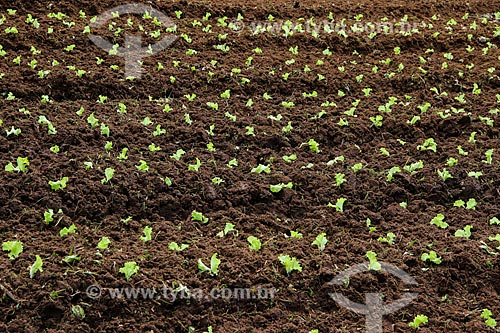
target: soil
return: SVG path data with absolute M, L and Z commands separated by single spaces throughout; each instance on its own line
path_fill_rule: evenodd
M 144 59 L 142 78 L 124 80 L 124 60 L 99 49 L 82 33 L 90 18 L 125 2 L 105 0 L 43 2 L 14 0 L 0 6 L 7 20 L 1 25 L 0 42 L 6 55 L 0 59 L 1 120 L 0 151 L 0 241 L 21 240 L 25 250 L 13 261 L 3 252 L 0 258 L 0 332 L 206 332 L 210 326 L 217 332 L 365 332 L 365 316 L 339 306 L 328 294 L 338 292 L 361 304 L 368 292 L 381 292 L 387 304 L 411 290 L 419 296 L 404 308 L 383 317 L 384 332 L 410 332 L 409 322 L 420 313 L 429 317 L 419 332 L 494 332 L 479 315 L 487 307 L 500 320 L 498 243 L 487 239 L 500 232 L 500 227 L 487 221 L 499 214 L 499 116 L 488 111 L 499 107 L 496 95 L 500 93 L 499 67 L 499 52 L 494 19 L 483 25 L 480 18 L 499 10 L 500 1 L 425 1 L 417 3 L 370 1 L 296 1 L 292 2 L 152 1 L 152 5 L 177 23 L 177 34 L 186 33 L 192 42 L 179 38 L 169 48 Z M 362 22 L 398 21 L 408 14 L 408 22 L 433 23 L 433 29 L 420 27 L 421 34 L 379 34 L 371 40 L 365 32 L 346 37 L 323 33 L 319 39 L 303 32 L 284 38 L 283 32 L 251 34 L 251 22 L 265 22 L 271 14 L 276 22 L 314 17 L 316 22 L 328 19 L 329 12 L 353 26 L 355 15 L 363 14 Z M 219 288 L 276 288 L 273 299 L 226 300 L 222 299 L 113 299 L 105 292 L 111 288 L 176 287 L 179 283 L 193 290 Z M 411 287 L 387 272 L 366 272 L 352 277 L 347 285 L 331 285 L 330 281 L 347 268 L 367 261 L 366 252 L 376 251 L 378 260 L 399 267 L 419 283 Z M 208 263 L 215 252 L 221 260 L 218 276 L 198 272 L 198 260 Z M 298 259 L 303 270 L 287 274 L 277 257 L 285 253 Z M 4 166 L 18 157 L 29 157 L 29 172 L 3 172 Z M 128 282 L 119 268 L 134 260 L 141 268 Z M 86 121 L 91 113 L 111 130 L 108 138 Z M 91 31 L 122 45 L 124 40 L 105 27 Z M 440 265 L 421 261 L 420 255 L 433 250 L 442 258 Z M 43 271 L 30 278 L 29 269 L 38 254 L 43 261 Z M 323 252 L 310 244 L 323 231 L 329 240 Z M 69 176 L 67 188 L 54 192 L 47 183 Z M 94 300 L 85 292 L 90 285 L 102 286 L 104 295 Z M 261 251 L 250 251 L 246 237 L 253 235 L 262 241 Z M 224 16 L 242 28 L 235 32 L 216 24 Z M 440 212 L 450 226 L 443 230 L 429 223 Z M 437 152 L 417 149 L 428 137 L 436 140 Z M 473 225 L 471 239 L 454 237 L 456 230 Z M 475 210 L 454 206 L 455 200 L 477 200 Z M 402 168 L 421 159 L 425 166 L 411 175 Z M 392 95 L 398 99 L 389 114 L 378 110 Z M 52 135 L 37 119 L 44 114 L 58 131 Z M 270 184 L 293 182 L 293 188 L 271 193 Z M 182 253 L 169 250 L 170 241 L 190 245 Z M 238 232 L 219 237 L 227 221 L 233 223 Z M 97 251 L 96 245 L 104 235 L 112 241 L 108 249 Z M 153 228 L 152 241 L 140 241 L 145 225 Z M 259 164 L 272 165 L 270 174 L 250 172 Z M 209 218 L 208 224 L 192 220 L 193 209 Z M 343 213 L 327 205 L 346 197 Z M 61 238 L 58 231 L 75 224 L 77 232 Z M 447 168 L 454 177 L 443 182 L 436 171 Z M 28 13 L 40 21 L 38 30 L 25 22 Z M 105 168 L 116 169 L 113 179 L 103 184 Z M 54 209 L 54 221 L 46 225 L 43 215 L 49 209 Z M 495 149 L 492 164 L 482 162 L 488 149 Z M 397 165 L 402 170 L 387 182 L 387 171 Z M 389 233 L 396 235 L 392 245 L 377 240 Z M 339 188 L 335 183 L 335 174 L 344 172 L 346 180 Z M 319 143 L 319 154 L 308 149 L 310 138 Z M 343 114 L 359 99 L 355 117 Z M 370 118 L 383 114 L 383 126 L 374 126 Z M 187 170 L 197 158 L 202 162 L 198 172 Z M 169 157 L 180 148 L 186 153 L 179 161 Z M 433 106 L 423 114 L 417 107 L 427 101 Z M 142 173 L 136 167 L 144 159 L 150 170 Z M 116 159 L 124 147 L 128 148 L 128 160 Z M 61 20 L 46 16 L 60 11 L 68 16 Z M 13 126 L 22 130 L 20 136 L 5 134 Z M 80 79 L 68 65 L 87 71 Z M 296 161 L 286 163 L 281 156 L 296 154 Z M 149 20 L 143 24 L 147 32 L 157 29 Z M 4 28 L 17 26 L 18 34 L 6 34 Z M 223 43 L 230 48 L 226 53 L 212 47 Z M 455 166 L 446 166 L 449 156 L 460 160 Z M 480 178 L 468 177 L 469 171 L 482 171 Z M 147 147 L 152 143 L 162 148 L 154 154 Z M 218 102 L 218 111 L 208 108 L 206 102 Z M 80 260 L 69 263 L 62 260 L 76 254 Z M 228 88 L 232 96 L 227 100 L 219 96 Z M 152 136 L 158 124 L 166 134 Z M 463 93 L 468 103 L 461 104 L 455 97 Z M 407 123 L 415 114 L 422 118 L 413 125 Z M 315 91 L 318 97 L 306 98 L 301 94 Z M 120 115 L 118 102 L 126 105 L 126 113 Z M 27 65 L 34 57 L 38 63 L 34 70 Z M 293 129 L 286 134 L 282 129 L 290 121 Z M 235 158 L 239 165 L 229 168 L 226 163 Z M 292 108 L 282 107 L 282 101 L 295 102 Z M 362 169 L 353 173 L 352 165 L 362 163 Z M 290 237 L 292 231 L 299 231 L 304 238 Z M 126 27 L 126 16 L 114 21 Z M 467 157 L 458 153 L 458 144 L 468 153 Z M 247 126 L 253 126 L 255 135 L 247 135 Z M 495 122 L 489 127 L 482 117 L 488 117 Z M 218 41 L 219 32 L 228 34 L 225 40 Z M 108 97 L 104 103 L 96 103 L 100 95 Z M 293 55 L 288 49 L 297 46 L 299 54 Z M 349 126 L 338 126 L 341 119 L 348 120 Z M 327 163 L 340 155 L 345 161 Z M 219 185 L 212 182 L 214 176 L 224 180 Z M 106 141 L 112 141 L 112 150 L 105 150 Z M 213 32 L 201 31 L 209 22 Z M 326 101 L 335 102 L 336 107 L 321 105 Z M 61 149 L 58 153 L 49 151 L 55 144 Z M 382 146 L 390 152 L 390 156 L 381 155 Z M 85 318 L 73 312 L 80 306 Z M 445 53 L 453 53 L 453 60 L 445 60 Z M 92 162 L 93 167 L 86 171 L 84 162 Z M 472 94 L 476 83 L 482 94 Z M 17 9 L 16 15 L 8 15 L 7 9 Z M 21 65 L 11 63 L 20 54 Z M 243 15 L 243 24 L 237 22 L 238 12 Z M 213 14 L 207 21 L 202 20 L 206 12 Z M 468 29 L 475 19 L 477 31 Z M 492 43 L 487 55 L 480 51 Z M 436 95 L 432 87 L 449 95 Z M 182 17 L 176 20 L 175 11 L 182 11 Z M 31 46 L 42 52 L 33 56 Z M 368 97 L 361 90 L 373 88 Z M 184 95 L 197 94 L 191 102 Z M 39 78 L 39 70 L 51 71 Z M 439 111 L 451 114 L 444 120 Z M 211 141 L 216 151 L 206 149 Z M 63 49 L 73 43 L 74 51 Z M 475 131 L 475 143 L 468 138 Z M 391 57 L 390 65 L 380 62 Z M 260 46 L 262 55 L 252 51 Z M 41 102 L 43 94 L 51 101 Z M 244 64 L 251 55 L 251 66 Z M 225 113 L 236 116 L 233 122 Z

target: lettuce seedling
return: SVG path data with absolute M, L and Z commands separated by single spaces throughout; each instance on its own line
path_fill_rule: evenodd
M 496 218 L 498 217 L 493 217 L 489 220 L 489 224 L 492 225 L 500 225 L 500 219 Z
M 151 238 L 152 231 L 152 227 L 148 226 L 145 226 L 143 230 L 144 236 L 141 236 L 140 239 L 141 241 L 146 242 L 151 241 L 152 237 Z
M 202 213 L 195 210 L 193 210 L 191 215 L 191 219 L 194 221 L 198 221 L 204 223 L 208 223 L 209 219 L 202 214 Z
M 270 191 L 274 193 L 278 193 L 279 192 L 284 188 L 292 189 L 294 183 L 290 182 L 286 184 L 282 183 L 274 185 L 270 185 Z
M 278 258 L 280 262 L 285 268 L 287 274 L 289 275 L 292 271 L 297 270 L 295 271 L 301 272 L 302 268 L 299 262 L 295 257 L 291 257 L 288 255 L 280 255 Z
M 319 143 L 314 140 L 315 139 L 310 139 L 307 143 L 309 146 L 310 150 L 316 153 L 319 153 L 320 151 L 319 147 Z
M 133 275 L 138 273 L 140 267 L 138 266 L 136 262 L 126 262 L 123 267 L 119 269 L 119 272 L 124 274 L 127 282 L 128 282 Z
M 444 221 L 445 216 L 443 214 L 439 213 L 435 216 L 435 217 L 431 219 L 430 224 L 438 226 L 439 228 L 446 229 L 448 226 L 449 225 L 445 222 Z
M 482 160 L 483 163 L 491 164 L 492 162 L 492 157 L 494 150 L 495 149 L 490 149 L 485 152 L 486 160 Z
M 188 165 L 188 171 L 193 171 L 197 172 L 199 169 L 201 165 L 201 161 L 197 158 L 196 157 L 196 162 L 197 163 Z
M 63 237 L 69 234 L 70 233 L 75 233 L 76 231 L 76 227 L 73 223 L 70 227 L 65 227 L 60 230 L 60 237 Z
M 22 130 L 19 128 L 15 128 L 13 125 L 10 130 L 5 130 L 7 136 L 11 136 L 9 135 L 13 134 L 17 136 L 19 136 L 21 134 Z
M 94 115 L 94 113 L 91 113 L 87 118 L 87 122 L 92 126 L 90 127 L 95 127 L 99 126 L 99 121 Z
M 5 171 L 10 172 L 21 172 L 25 173 L 28 171 L 28 167 L 30 164 L 28 157 L 23 158 L 21 157 L 17 157 L 17 166 L 13 167 L 15 166 L 10 161 L 5 167 Z
M 134 166 L 141 172 L 145 172 L 144 173 L 148 171 L 149 169 L 149 167 L 146 161 L 142 160 L 140 160 L 138 165 Z
M 395 173 L 401 172 L 401 169 L 397 166 L 393 166 L 388 172 L 387 177 L 386 175 L 387 182 L 391 182 Z
M 366 251 L 366 256 L 369 260 L 369 262 L 368 269 L 372 270 L 377 271 L 381 270 L 381 265 L 377 260 L 377 255 L 376 253 L 372 251 L 368 251 L 367 253 Z
M 428 321 L 428 317 L 424 315 L 420 314 L 416 316 L 413 321 L 408 324 L 411 328 L 416 329 L 418 329 L 421 324 L 426 324 Z
M 249 236 L 247 239 L 250 245 L 249 244 L 249 248 L 255 251 L 259 251 L 261 248 L 261 242 L 257 237 L 253 236 Z
M 442 169 L 444 170 L 437 170 L 437 172 L 440 178 L 444 181 L 446 181 L 448 179 L 453 178 L 453 177 L 449 171 L 445 168 Z
M 10 260 L 13 260 L 17 258 L 23 251 L 23 243 L 20 241 L 6 241 L 2 243 L 2 250 L 5 251 L 9 251 L 8 256 Z
M 343 206 L 347 198 L 340 198 L 338 199 L 337 200 L 335 205 L 334 205 L 329 202 L 327 205 L 328 207 L 335 208 L 337 212 L 343 212 L 344 210 Z
M 382 243 L 388 243 L 389 245 L 393 245 L 394 243 L 395 238 L 395 234 L 391 232 L 389 232 L 386 237 L 379 237 L 377 240 Z
M 476 208 L 477 203 L 475 199 L 474 198 L 470 198 L 467 202 L 465 208 L 469 210 L 475 210 Z
M 108 249 L 109 245 L 111 244 L 111 240 L 107 237 L 102 237 L 100 241 L 98 242 L 97 247 L 97 248 L 101 250 Z
M 256 173 L 261 174 L 259 173 L 266 172 L 264 173 L 269 174 L 271 172 L 270 167 L 269 165 L 264 165 L 260 164 L 256 167 L 251 169 L 251 173 Z
M 201 259 L 198 259 L 198 267 L 201 272 L 208 272 L 213 276 L 217 276 L 218 274 L 218 268 L 220 264 L 221 261 L 217 258 L 218 253 L 214 253 L 211 258 L 210 263 L 210 267 L 206 266 L 202 261 Z
M 43 263 L 43 262 L 40 256 L 38 255 L 36 255 L 36 257 L 35 262 L 31 265 L 29 269 L 30 273 L 30 278 L 33 278 L 37 272 L 43 272 L 43 267 L 42 269 Z
M 299 239 L 303 238 L 303 234 L 298 231 L 291 230 L 290 232 L 290 236 L 288 237 L 293 238 Z
M 106 168 L 105 171 L 105 179 L 104 177 L 101 181 L 102 184 L 108 183 L 113 177 L 115 172 L 115 169 L 111 168 Z
M 52 134 L 51 135 L 58 133 L 57 132 L 55 128 L 51 122 L 43 115 L 40 115 L 38 120 L 38 124 L 39 123 L 46 125 L 47 125 L 48 129 L 48 134 Z
M 51 187 L 52 190 L 56 191 L 66 188 L 67 182 L 69 181 L 69 177 L 64 177 L 57 181 L 48 181 L 48 183 Z
M 424 164 L 420 159 L 418 162 L 413 163 L 409 165 L 405 165 L 403 168 L 404 170 L 412 175 L 416 173 L 416 170 L 421 169 L 423 168 Z
M 181 157 L 185 154 L 185 151 L 182 149 L 178 149 L 175 154 L 171 155 L 170 157 L 178 161 L 179 161 Z
M 228 221 L 225 225 L 225 226 L 224 230 L 218 233 L 217 236 L 222 238 L 223 237 L 229 233 L 231 230 L 237 238 L 238 235 L 238 231 L 234 228 L 236 226 Z
M 422 261 L 424 262 L 429 261 L 435 264 L 439 264 L 443 261 L 441 261 L 441 257 L 439 257 L 435 251 L 431 251 L 428 253 L 422 253 L 421 258 Z
M 467 225 L 462 229 L 457 229 L 454 235 L 456 236 L 454 237 L 463 237 L 469 239 L 471 235 L 471 229 L 474 227 L 471 225 Z
M 311 244 L 311 245 L 315 245 L 320 249 L 318 250 L 322 251 L 324 250 L 327 243 L 328 243 L 328 239 L 326 237 L 326 233 L 320 233 Z
M 492 312 L 488 309 L 483 309 L 483 310 L 480 316 L 481 318 L 485 319 L 485 324 L 490 327 L 494 329 L 497 325 L 496 319 L 492 318 Z
M 170 244 L 169 242 L 168 248 L 173 251 L 177 251 L 179 252 L 184 250 L 188 248 L 189 246 L 186 244 L 181 244 L 180 246 L 175 242 L 171 242 Z

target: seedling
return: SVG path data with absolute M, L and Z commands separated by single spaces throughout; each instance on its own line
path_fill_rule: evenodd
M 170 157 L 178 161 L 179 161 L 181 157 L 185 154 L 185 151 L 181 149 L 178 149 L 175 154 L 171 155 Z
M 152 237 L 151 238 L 152 232 L 152 227 L 148 226 L 145 226 L 143 230 L 144 236 L 141 236 L 140 239 L 141 241 L 146 242 L 151 241 Z
M 288 255 L 280 255 L 278 258 L 280 262 L 285 268 L 287 274 L 289 275 L 292 271 L 297 270 L 295 271 L 301 272 L 302 268 L 299 262 L 295 257 L 291 257 Z
M 188 248 L 189 246 L 186 244 L 182 244 L 179 246 L 176 242 L 172 242 L 170 243 L 169 243 L 168 247 L 170 250 L 180 252 Z
M 127 282 L 128 281 L 129 281 L 133 275 L 137 274 L 139 270 L 140 267 L 138 266 L 136 262 L 126 262 L 123 267 L 119 269 L 119 272 L 124 274 Z
M 395 173 L 401 172 L 401 170 L 398 166 L 394 166 L 389 170 L 386 178 L 388 182 L 391 182 Z
M 191 215 L 191 219 L 194 221 L 198 221 L 204 223 L 208 223 L 209 219 L 202 214 L 202 213 L 195 210 L 193 210 Z
M 417 329 L 421 326 L 420 325 L 428 323 L 428 317 L 424 315 L 420 314 L 416 316 L 413 321 L 408 324 L 411 328 L 416 329 Z
M 489 220 L 489 224 L 492 225 L 500 225 L 500 219 L 496 218 L 498 217 L 493 217 Z
M 247 239 L 250 245 L 249 244 L 249 248 L 255 251 L 259 251 L 261 248 L 261 242 L 257 237 L 253 236 L 249 236 Z
M 449 171 L 445 168 L 442 169 L 444 170 L 437 170 L 437 172 L 440 178 L 444 181 L 446 181 L 448 179 L 453 178 L 453 177 Z
M 115 169 L 111 168 L 106 168 L 105 171 L 105 179 L 104 177 L 101 181 L 102 184 L 108 183 L 113 177 L 115 172 Z
M 310 150 L 316 153 L 318 153 L 320 152 L 319 148 L 319 144 L 313 139 L 310 139 L 307 143 L 309 146 Z
M 435 251 L 431 251 L 428 253 L 422 253 L 421 258 L 422 261 L 424 262 L 429 261 L 435 264 L 439 264 L 443 261 L 441 261 L 441 257 L 439 257 Z
M 76 233 L 76 227 L 73 223 L 70 227 L 65 227 L 60 230 L 60 237 L 62 237 L 66 236 L 71 233 Z
M 368 269 L 372 270 L 377 271 L 381 270 L 381 265 L 377 260 L 377 255 L 376 253 L 372 251 L 368 251 L 367 253 L 366 251 L 366 256 L 369 260 L 369 262 Z
M 492 162 L 492 157 L 494 150 L 495 149 L 490 149 L 485 152 L 486 160 L 482 160 L 483 163 L 491 164 Z
M 28 171 L 28 167 L 30 164 L 28 157 L 23 158 L 21 157 L 17 157 L 17 166 L 14 166 L 10 161 L 5 167 L 5 171 L 10 172 L 20 172 L 27 173 Z
M 293 185 L 293 183 L 291 182 L 286 183 L 288 184 L 281 183 L 274 185 L 270 185 L 270 191 L 274 193 L 278 193 L 279 192 L 284 188 L 292 189 Z
M 260 164 L 256 167 L 251 169 L 251 173 L 256 173 L 261 174 L 259 173 L 266 172 L 264 173 L 269 174 L 271 172 L 270 167 L 269 165 L 264 165 Z
M 395 234 L 391 232 L 389 232 L 386 237 L 379 237 L 378 240 L 379 242 L 384 243 L 388 243 L 389 245 L 393 245 L 394 243 L 395 238 Z
M 430 150 L 434 152 L 435 154 L 437 151 L 437 145 L 432 137 L 428 139 L 426 139 L 422 145 L 418 145 L 417 148 L 417 150 Z
M 432 225 L 435 225 L 439 227 L 439 228 L 446 229 L 448 226 L 449 225 L 445 222 L 444 221 L 445 216 L 443 214 L 439 213 L 430 221 L 431 226 Z
M 469 239 L 471 235 L 471 229 L 474 227 L 471 225 L 466 225 L 463 229 L 459 229 L 454 233 L 455 237 L 463 237 Z
M 318 250 L 322 251 L 324 250 L 327 243 L 328 243 L 328 239 L 326 237 L 326 233 L 320 233 L 315 239 L 312 243 L 311 245 L 315 245 L 320 249 Z
M 51 187 L 52 190 L 57 191 L 66 188 L 67 182 L 69 181 L 69 177 L 62 177 L 60 180 L 56 181 L 48 181 L 48 183 Z
M 492 318 L 492 312 L 488 309 L 483 309 L 483 310 L 480 316 L 481 318 L 485 319 L 485 324 L 491 328 L 495 328 L 497 325 L 496 319 Z
M 149 169 L 149 167 L 146 161 L 142 160 L 140 160 L 138 165 L 135 166 L 139 171 L 144 173 L 148 171 Z
M 348 181 L 345 178 L 345 174 L 341 173 L 336 173 L 335 176 L 336 186 L 339 187 L 344 183 Z
M 335 208 L 337 212 L 342 212 L 344 211 L 344 207 L 343 206 L 347 198 L 341 198 L 337 199 L 335 206 L 329 202 L 327 206 L 330 207 Z
M 470 198 L 467 202 L 465 208 L 469 210 L 475 210 L 477 203 L 475 199 L 474 198 Z
M 291 230 L 290 232 L 290 236 L 288 237 L 292 238 L 299 239 L 303 238 L 303 234 L 298 231 Z M 284 236 L 287 237 L 287 235 Z
M 188 171 L 196 171 L 196 173 L 199 169 L 201 165 L 201 161 L 197 158 L 196 157 L 196 162 L 197 163 L 188 165 Z
M 97 247 L 97 248 L 101 250 L 108 249 L 109 245 L 111 244 L 111 240 L 107 237 L 102 237 L 100 241 L 98 242 Z
M 210 267 L 206 266 L 202 261 L 201 259 L 198 259 L 198 269 L 202 272 L 209 272 L 209 274 L 213 276 L 217 276 L 218 274 L 218 268 L 221 262 L 217 257 L 218 253 L 214 253 L 211 258 L 210 263 Z
M 403 168 L 404 170 L 412 175 L 415 174 L 418 169 L 422 169 L 424 165 L 424 164 L 420 159 L 420 161 L 413 163 L 409 165 L 405 165 Z
M 31 265 L 29 270 L 30 272 L 30 277 L 31 279 L 35 276 L 37 272 L 43 272 L 43 267 L 42 269 L 43 263 L 43 262 L 40 256 L 38 255 L 36 255 L 36 257 L 35 262 Z
M 229 222 L 228 221 L 225 225 L 225 226 L 224 230 L 218 233 L 217 236 L 222 238 L 223 237 L 228 234 L 228 233 L 232 231 L 236 237 L 238 236 L 238 232 L 235 228 L 234 229 L 235 225 Z
M 10 260 L 13 260 L 17 258 L 23 251 L 23 243 L 20 241 L 6 241 L 2 243 L 2 250 L 5 251 L 9 251 L 8 256 Z

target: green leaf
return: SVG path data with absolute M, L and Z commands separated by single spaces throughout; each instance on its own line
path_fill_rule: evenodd
M 251 250 L 259 251 L 261 248 L 261 242 L 258 238 L 253 236 L 249 236 L 247 239 L 247 240 L 250 244 L 249 246 Z
M 302 272 L 302 267 L 298 261 L 295 257 L 291 257 L 288 255 L 282 255 L 278 257 L 278 258 L 281 263 L 285 268 L 287 274 L 290 274 L 293 270 L 297 270 L 298 272 Z
M 10 260 L 13 260 L 17 258 L 23 251 L 23 243 L 19 241 L 7 241 L 2 243 L 2 250 L 5 251 L 9 251 L 8 256 Z
M 34 263 L 30 266 L 30 278 L 33 278 L 37 272 L 43 272 L 43 267 L 42 269 L 43 263 L 43 262 L 40 256 L 38 255 L 36 255 L 36 259 Z
M 315 245 L 320 249 L 318 250 L 322 251 L 324 250 L 327 243 L 328 243 L 328 239 L 326 237 L 326 233 L 320 233 L 315 239 L 312 243 L 311 245 Z
M 111 241 L 108 237 L 102 237 L 98 244 L 97 243 L 97 248 L 103 250 L 108 248 Z
M 124 274 L 127 281 L 129 281 L 131 277 L 139 271 L 139 267 L 136 262 L 126 262 L 123 267 L 119 269 L 119 272 Z

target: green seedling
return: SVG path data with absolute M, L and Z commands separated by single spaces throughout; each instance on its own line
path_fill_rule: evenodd
M 106 168 L 105 171 L 105 176 L 101 181 L 102 184 L 108 183 L 113 177 L 115 172 L 115 169 L 111 168 Z
M 5 171 L 10 172 L 20 172 L 27 173 L 28 171 L 28 167 L 30 164 L 28 157 L 17 157 L 17 162 L 16 160 L 17 165 L 15 167 L 10 161 L 5 167 Z
M 492 312 L 488 309 L 483 309 L 480 316 L 481 318 L 485 319 L 485 324 L 491 328 L 496 328 L 497 324 L 496 320 L 492 317 Z
M 146 242 L 147 242 L 152 240 L 152 227 L 148 226 L 145 226 L 143 230 L 144 236 L 141 236 L 140 239 L 141 241 Z
M 101 250 L 108 249 L 109 245 L 111 244 L 111 240 L 107 237 L 102 237 L 100 241 L 98 242 L 97 247 L 97 248 Z
M 367 253 L 366 251 L 366 257 L 369 259 L 369 263 L 368 268 L 371 270 L 377 271 L 381 270 L 381 265 L 377 260 L 377 255 L 376 253 L 372 251 L 368 251 Z
M 269 174 L 271 172 L 270 167 L 270 165 L 264 165 L 260 164 L 256 167 L 251 169 L 251 173 L 256 173 L 261 174 L 259 173 L 266 172 L 264 173 Z
M 439 213 L 435 216 L 435 217 L 431 219 L 430 224 L 438 226 L 440 228 L 445 229 L 448 227 L 448 223 L 444 222 L 444 220 L 445 216 L 443 214 Z
M 201 165 L 201 161 L 197 158 L 196 157 L 196 162 L 197 163 L 188 165 L 188 171 L 196 171 L 196 173 L 199 169 Z
M 280 255 L 278 258 L 280 262 L 285 268 L 287 274 L 289 275 L 292 271 L 297 270 L 295 271 L 301 272 L 302 268 L 299 262 L 295 257 L 291 257 L 288 255 Z
M 170 157 L 178 161 L 179 161 L 181 157 L 185 154 L 185 151 L 182 149 L 178 149 L 175 154 L 171 155 Z
M 202 213 L 195 210 L 193 210 L 191 214 L 191 219 L 194 221 L 196 221 L 204 223 L 208 223 L 209 219 L 202 214 Z
M 13 260 L 17 258 L 23 251 L 23 243 L 20 241 L 6 241 L 2 243 L 2 250 L 5 251 L 9 251 L 8 256 L 10 260 Z
M 328 243 L 328 239 L 326 237 L 326 233 L 320 233 L 315 239 L 312 243 L 311 245 L 316 245 L 320 251 L 322 251 L 324 250 L 327 243 Z
M 337 212 L 342 212 L 344 211 L 344 207 L 343 206 L 347 199 L 348 198 L 340 198 L 338 199 L 337 200 L 335 205 L 334 205 L 329 202 L 327 205 L 328 207 L 335 208 Z
M 180 252 L 188 248 L 189 246 L 186 244 L 182 244 L 179 246 L 176 242 L 172 242 L 170 243 L 169 243 L 168 247 L 170 250 Z
M 420 325 L 428 323 L 428 317 L 424 315 L 420 314 L 416 316 L 413 321 L 408 324 L 411 328 L 416 329 L 417 329 L 421 326 Z
M 293 188 L 293 184 L 294 183 L 290 182 L 286 184 L 282 183 L 281 183 L 274 185 L 270 185 L 270 191 L 274 193 L 278 193 L 284 188 L 292 189 Z
M 206 266 L 202 261 L 201 259 L 198 259 L 198 269 L 202 272 L 209 272 L 209 274 L 213 276 L 217 276 L 219 272 L 218 271 L 219 266 L 221 262 L 217 257 L 218 253 L 214 253 L 211 258 L 210 263 L 210 267 Z
M 124 263 L 124 266 L 119 269 L 119 272 L 125 275 L 126 281 L 129 281 L 133 275 L 137 274 L 139 270 L 140 267 L 138 266 L 136 262 L 128 262 Z
M 261 242 L 257 237 L 253 236 L 249 236 L 247 239 L 247 240 L 249 243 L 250 244 L 249 247 L 251 250 L 258 251 L 261 249 Z
M 429 261 L 435 264 L 441 264 L 442 260 L 441 261 L 441 257 L 439 257 L 435 251 L 431 251 L 428 253 L 422 253 L 421 257 L 420 257 L 423 262 Z
M 474 227 L 471 225 L 466 225 L 463 229 L 459 229 L 454 233 L 455 237 L 461 237 L 469 239 L 471 235 L 471 229 Z
M 135 166 L 139 171 L 144 173 L 148 171 L 149 169 L 149 167 L 146 161 L 142 160 L 140 160 L 139 163 L 139 165 L 135 165 Z
M 379 236 L 378 241 L 382 243 L 386 243 L 393 246 L 395 238 L 395 234 L 391 232 L 389 232 L 386 237 L 380 237 Z
M 48 181 L 48 183 L 51 187 L 52 190 L 57 191 L 66 188 L 67 184 L 68 180 L 69 182 L 69 177 L 64 177 L 57 181 Z
M 76 227 L 73 223 L 70 227 L 65 227 L 60 230 L 60 237 L 62 237 L 66 236 L 71 233 L 76 233 Z
M 30 277 L 31 279 L 35 276 L 37 272 L 43 272 L 43 262 L 40 256 L 38 255 L 36 255 L 36 257 L 35 262 L 31 265 L 29 269 L 30 273 Z

